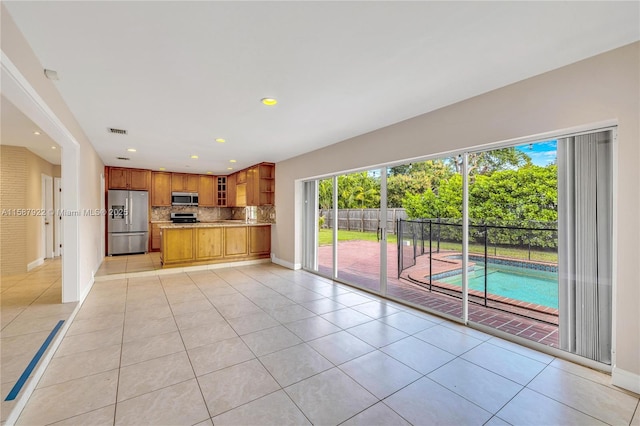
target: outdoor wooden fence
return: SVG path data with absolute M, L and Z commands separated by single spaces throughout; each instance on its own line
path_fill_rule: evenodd
M 365 232 L 377 232 L 381 222 L 384 220 L 381 216 L 381 209 L 338 209 L 338 229 Z M 396 219 L 406 219 L 407 217 L 405 210 L 401 208 L 394 208 L 392 209 L 387 209 L 386 227 L 387 233 L 396 234 Z M 323 228 L 332 228 L 334 224 L 333 210 L 319 209 L 319 217 L 324 217 L 324 221 Z

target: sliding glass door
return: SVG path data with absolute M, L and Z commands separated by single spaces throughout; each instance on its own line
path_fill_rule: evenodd
M 335 213 L 333 208 L 334 204 L 334 178 L 322 179 L 318 181 L 318 206 L 317 231 L 318 235 L 315 243 L 317 251 L 317 271 L 322 275 L 329 277 L 333 277 L 334 273 L 333 267 L 334 247 Z
M 381 248 L 385 242 L 380 219 L 382 212 L 381 198 L 382 174 L 379 169 L 341 175 L 337 177 L 337 197 L 336 222 L 338 238 L 336 242 L 337 252 L 337 268 L 336 279 L 375 292 L 380 292 L 382 283 L 382 259 Z
M 556 141 L 552 140 L 469 154 L 469 277 L 469 321 L 549 346 L 558 347 L 558 210 Z
M 388 193 L 388 211 L 394 212 L 396 227 L 395 243 L 392 247 L 395 267 L 387 267 L 396 273 L 394 278 L 389 277 L 387 296 L 460 320 L 463 314 L 462 267 L 462 168 L 461 159 L 456 156 L 450 158 L 440 158 L 426 161 L 403 164 L 389 168 L 387 181 Z
M 613 170 L 612 161 L 613 129 L 479 151 L 313 180 L 305 184 L 306 222 L 305 267 L 326 276 L 444 316 L 561 349 L 604 363 L 611 363 Z

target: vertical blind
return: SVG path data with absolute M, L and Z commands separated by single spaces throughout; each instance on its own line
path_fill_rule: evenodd
M 603 131 L 558 140 L 558 237 L 559 323 L 560 345 L 563 349 L 603 363 L 611 363 L 612 250 L 612 131 Z

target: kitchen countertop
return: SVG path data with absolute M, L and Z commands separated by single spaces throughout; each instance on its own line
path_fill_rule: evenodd
M 245 226 L 269 226 L 273 223 L 253 222 L 247 222 L 244 220 L 221 220 L 219 221 L 206 222 L 188 223 L 182 223 L 162 222 L 163 224 L 159 225 L 160 229 L 192 228 L 215 227 L 222 227 Z

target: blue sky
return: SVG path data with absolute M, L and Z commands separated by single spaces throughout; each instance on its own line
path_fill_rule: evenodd
M 557 157 L 557 140 L 550 140 L 552 141 L 547 141 L 517 146 L 516 149 L 525 153 L 530 156 L 534 165 L 541 166 L 545 166 L 555 161 Z

